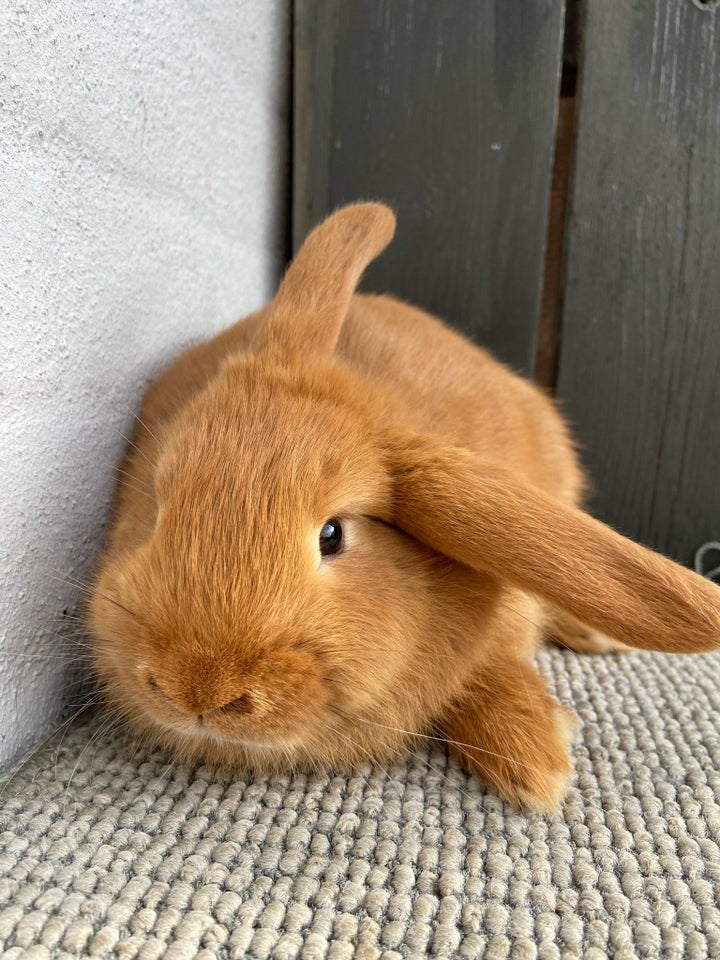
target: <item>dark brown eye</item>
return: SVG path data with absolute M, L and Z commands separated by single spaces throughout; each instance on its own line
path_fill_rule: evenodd
M 337 518 L 331 518 L 322 526 L 319 536 L 319 540 L 320 552 L 322 556 L 326 556 L 338 553 L 342 547 L 343 541 L 343 535 L 341 523 Z

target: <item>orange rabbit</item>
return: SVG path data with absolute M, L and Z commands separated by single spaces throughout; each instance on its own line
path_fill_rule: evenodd
M 575 718 L 549 696 L 529 659 L 545 631 L 575 649 L 643 648 L 681 653 L 720 647 L 720 591 L 715 585 L 620 536 L 579 509 L 583 481 L 567 430 L 552 403 L 540 391 L 432 317 L 391 297 L 354 294 L 363 269 L 391 240 L 396 219 L 387 207 L 369 203 L 345 207 L 310 234 L 269 306 L 181 357 L 148 392 L 141 411 L 142 424 L 123 463 L 131 482 L 118 489 L 115 520 L 99 570 L 90 607 L 96 669 L 109 698 L 136 728 L 187 758 L 260 769 L 363 763 L 400 751 L 416 734 L 440 732 L 473 770 L 518 805 L 550 811 L 563 798 L 571 772 L 568 750 Z

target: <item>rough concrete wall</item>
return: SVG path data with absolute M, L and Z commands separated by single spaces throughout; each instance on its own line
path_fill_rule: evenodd
M 288 161 L 289 1 L 277 0 L 238 4 L 221 0 L 148 1 L 66 0 L 61 3 L 9 1 L 0 14 L 4 53 L 0 68 L 0 302 L 2 333 L 0 499 L 0 764 L 32 741 L 73 701 L 66 659 L 59 658 L 56 620 L 77 606 L 82 593 L 65 579 L 88 580 L 107 519 L 114 470 L 132 423 L 131 412 L 149 379 L 186 345 L 213 332 L 267 299 L 281 269 L 285 242 L 285 187 Z

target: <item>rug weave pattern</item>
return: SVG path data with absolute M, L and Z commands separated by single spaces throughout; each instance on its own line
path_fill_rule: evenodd
M 206 770 L 173 768 L 161 754 L 144 753 L 115 733 L 103 733 L 100 719 L 77 725 L 43 749 L 11 778 L 0 799 L 0 954 L 8 960 L 102 957 L 181 960 L 220 958 L 333 958 L 469 957 L 490 960 L 563 960 L 720 958 L 720 654 L 678 659 L 645 653 L 596 659 L 547 649 L 539 663 L 556 697 L 576 709 L 584 725 L 574 749 L 577 775 L 564 808 L 556 817 L 523 816 L 458 767 L 440 745 L 425 746 L 383 770 L 369 767 L 353 776 L 296 776 L 257 782 L 211 778 Z

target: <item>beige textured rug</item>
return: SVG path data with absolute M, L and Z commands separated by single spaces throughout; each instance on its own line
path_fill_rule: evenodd
M 456 957 L 523 960 L 720 958 L 720 655 L 681 658 L 644 654 L 594 659 L 548 649 L 540 663 L 558 699 L 575 707 L 584 725 L 575 749 L 577 776 L 561 815 L 524 817 L 459 768 L 441 747 L 425 748 L 384 770 L 368 767 L 355 776 L 297 776 L 266 781 L 212 780 L 206 771 L 173 768 L 162 755 L 144 753 L 103 730 L 98 719 L 74 727 L 39 752 L 6 786 L 0 803 L 0 955 L 8 960 L 87 957 L 149 958 L 345 958 Z

